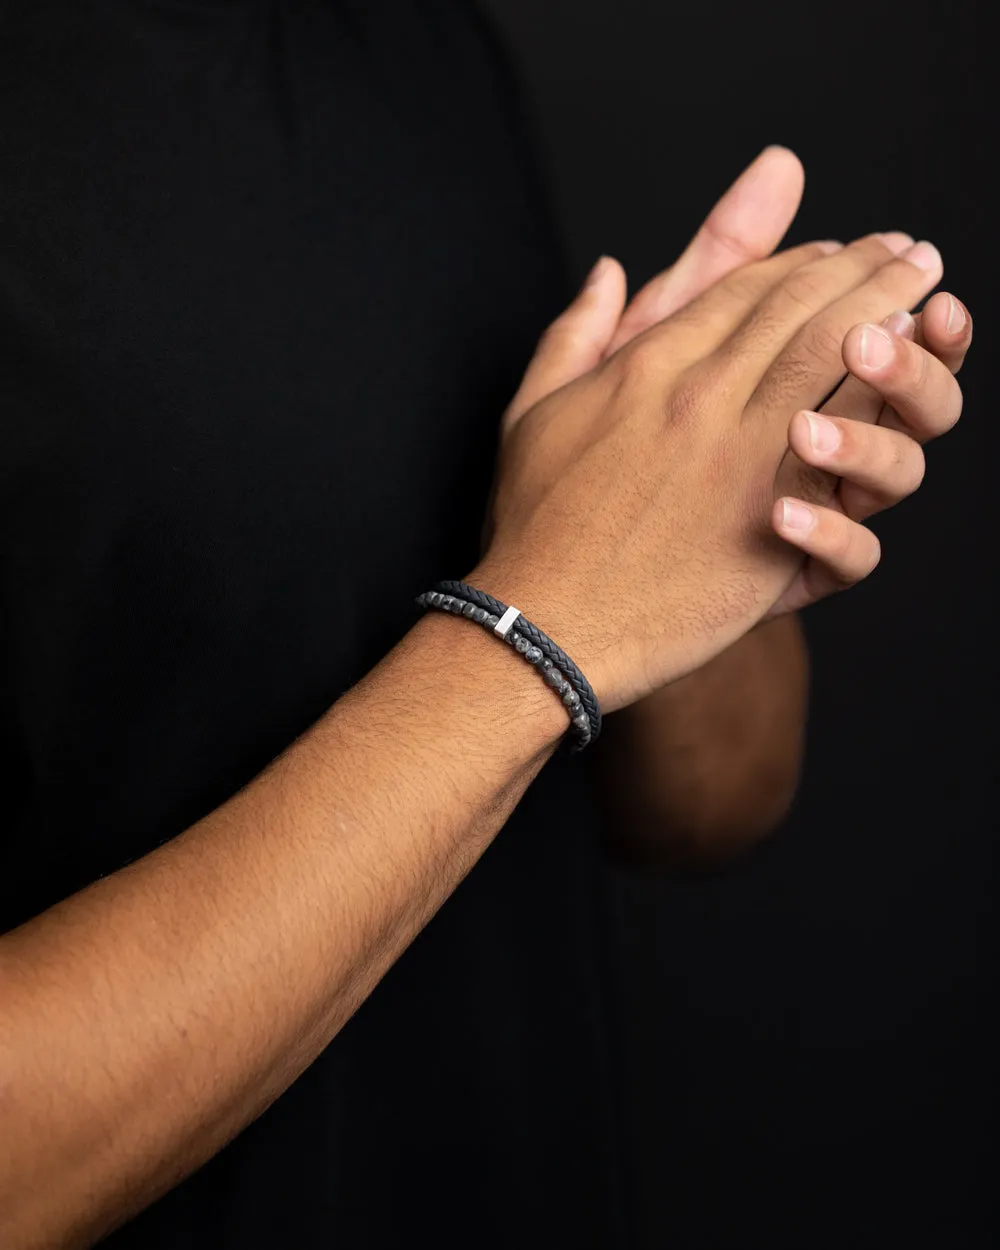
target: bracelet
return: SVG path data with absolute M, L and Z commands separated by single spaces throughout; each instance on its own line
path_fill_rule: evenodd
M 484 626 L 513 648 L 538 670 L 545 681 L 561 698 L 570 716 L 573 750 L 579 751 L 596 740 L 600 733 L 602 721 L 599 704 L 590 683 L 569 656 L 551 639 L 521 614 L 517 608 L 509 606 L 461 581 L 440 581 L 432 590 L 417 597 L 417 605 L 463 616 Z

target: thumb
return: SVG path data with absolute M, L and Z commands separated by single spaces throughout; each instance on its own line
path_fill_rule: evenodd
M 618 325 L 626 295 L 626 279 L 621 265 L 611 257 L 603 256 L 597 261 L 575 299 L 546 330 L 528 367 L 521 384 L 504 417 L 504 427 L 508 428 L 544 397 L 595 367 L 602 359 Z
M 608 349 L 608 355 L 632 338 L 677 311 L 732 270 L 770 255 L 786 233 L 799 207 L 804 187 L 804 172 L 798 157 L 785 147 L 770 146 L 757 157 L 719 199 L 681 257 L 673 265 L 644 286 L 632 300 Z

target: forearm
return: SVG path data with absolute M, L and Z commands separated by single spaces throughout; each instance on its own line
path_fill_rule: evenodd
M 530 669 L 472 625 L 433 616 L 422 620 L 387 659 L 249 787 L 172 842 L 0 939 L 0 1241 L 7 1248 L 85 1244 L 142 1207 L 208 1158 L 258 1114 L 311 1062 L 468 870 L 505 820 L 566 726 L 563 710 Z
M 806 714 L 808 662 L 804 638 L 797 618 L 791 614 L 757 628 L 706 665 L 610 718 L 601 750 L 600 769 L 609 836 L 614 849 L 639 862 L 671 864 L 704 863 L 722 859 L 770 831 L 783 816 L 793 796 L 801 765 Z

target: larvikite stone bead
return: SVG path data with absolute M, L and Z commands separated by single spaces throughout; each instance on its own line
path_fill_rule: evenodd
M 544 680 L 560 698 L 569 713 L 573 735 L 573 750 L 580 751 L 592 741 L 592 731 L 589 718 L 583 707 L 582 699 L 573 685 L 549 657 L 518 629 L 511 628 L 504 640 L 539 671 Z M 494 631 L 500 618 L 462 597 L 429 590 L 419 595 L 416 601 L 422 606 L 431 607 L 465 617 Z
M 545 671 L 544 678 L 547 684 L 560 693 L 569 684 L 560 672 L 553 667 Z

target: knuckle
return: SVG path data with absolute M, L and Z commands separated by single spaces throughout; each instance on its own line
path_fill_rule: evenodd
M 882 452 L 887 474 L 909 494 L 922 483 L 926 467 L 926 460 L 922 447 L 910 436 L 901 432 L 893 432 L 890 443 Z M 890 433 L 886 431 L 887 438 Z
M 903 475 L 905 495 L 913 494 L 923 483 L 926 473 L 926 458 L 920 446 L 914 445 L 913 451 L 909 457 Z
M 793 311 L 804 311 L 813 316 L 827 303 L 827 283 L 820 268 L 812 265 L 804 265 L 791 273 L 782 284 L 780 291 L 780 297 L 786 307 L 790 305 Z
M 881 559 L 881 544 L 873 532 L 864 527 L 862 531 L 866 537 L 865 542 L 866 553 L 863 568 L 862 578 L 869 576 L 877 567 Z
M 857 255 L 865 261 L 872 268 L 884 266 L 894 259 L 894 253 L 886 244 L 881 236 L 877 234 L 871 234 L 856 241 L 852 246 Z
M 933 427 L 929 432 L 932 436 L 946 433 L 956 425 L 962 414 L 964 399 L 962 389 L 955 379 L 951 376 L 947 395 L 940 406 L 939 413 Z
M 640 387 L 653 384 L 661 379 L 665 372 L 665 351 L 663 343 L 657 335 L 648 333 L 638 336 L 617 353 L 617 359 L 629 382 Z
M 802 259 L 802 263 L 808 263 L 821 261 L 839 253 L 831 252 L 824 243 L 816 242 L 802 245 L 798 252 Z
M 876 461 L 879 466 L 881 476 L 894 484 L 905 476 L 910 459 L 908 452 L 905 446 L 905 436 L 882 441 L 880 452 Z
M 891 252 L 882 242 L 872 235 L 852 242 L 841 251 L 831 258 L 836 267 L 841 289 L 845 280 L 850 280 L 856 284 L 866 281 L 873 271 L 891 259 Z
M 828 377 L 831 368 L 840 366 L 841 352 L 839 336 L 826 320 L 817 320 L 802 329 L 788 345 L 771 366 L 766 377 L 766 393 L 777 402 L 791 401 L 801 404 L 803 392 L 812 392 L 820 377 Z
M 720 284 L 726 298 L 741 305 L 753 305 L 760 297 L 763 284 L 759 266 L 744 266 L 729 273 Z
M 875 270 L 870 279 L 870 285 L 876 294 L 885 296 L 900 308 L 907 304 L 915 286 L 914 278 L 921 272 L 907 262 L 894 258 Z
M 944 367 L 922 349 L 916 349 L 913 358 L 906 367 L 904 375 L 896 380 L 894 387 L 902 406 L 908 410 L 908 423 L 920 437 L 927 439 L 946 433 L 955 425 L 961 416 L 963 401 L 961 388 L 950 372 L 943 375 Z M 944 386 L 934 384 L 943 380 Z
M 844 336 L 841 326 L 830 317 L 815 317 L 797 336 L 794 346 L 803 359 L 827 366 L 832 362 L 841 362 Z
M 816 371 L 814 365 L 795 351 L 788 351 L 773 365 L 757 390 L 755 401 L 768 410 L 787 407 L 792 404 L 799 407 L 803 392 L 810 390 L 815 379 Z
M 863 434 L 852 432 L 854 442 L 849 460 L 852 465 L 865 466 L 862 478 L 867 494 L 877 501 L 880 508 L 899 501 L 916 491 L 923 481 L 926 463 L 922 447 L 906 434 L 876 426 L 865 430 Z M 848 471 L 845 475 L 849 481 L 852 475 Z
M 935 411 L 934 415 L 924 422 L 921 432 L 925 439 L 931 439 L 949 432 L 959 421 L 961 414 L 961 398 L 954 405 L 944 404 L 940 409 Z
M 877 454 L 872 457 L 875 469 L 874 477 L 881 487 L 881 493 L 884 498 L 902 498 L 914 490 L 921 480 L 923 456 L 918 446 L 904 435 L 878 438 L 880 431 L 875 430 L 872 435 L 877 441 Z
M 854 558 L 858 541 L 856 533 L 857 525 L 846 523 L 838 526 L 827 540 L 827 555 L 840 577 L 845 581 L 854 581 L 856 562 Z
M 880 548 L 877 538 L 870 530 L 855 522 L 846 522 L 830 541 L 830 553 L 839 576 L 847 585 L 862 580 L 872 572 L 879 562 Z
M 721 311 L 720 288 L 713 288 L 681 307 L 672 311 L 662 324 L 664 328 L 669 327 L 670 334 L 675 334 L 679 331 L 688 331 L 701 332 L 711 327 L 717 315 Z
M 737 352 L 747 349 L 756 350 L 761 346 L 776 340 L 780 342 L 788 335 L 787 318 L 773 298 L 767 298 L 752 311 L 743 328 L 726 346 L 722 351 Z
M 780 398 L 800 396 L 803 390 L 811 390 L 819 375 L 827 374 L 831 366 L 840 361 L 840 340 L 826 322 L 817 322 L 803 329 L 781 353 L 768 371 L 767 380 L 768 392 Z
M 667 406 L 667 416 L 672 424 L 695 424 L 701 421 L 704 415 L 706 387 L 694 376 L 687 376 L 680 379 L 671 390 Z

